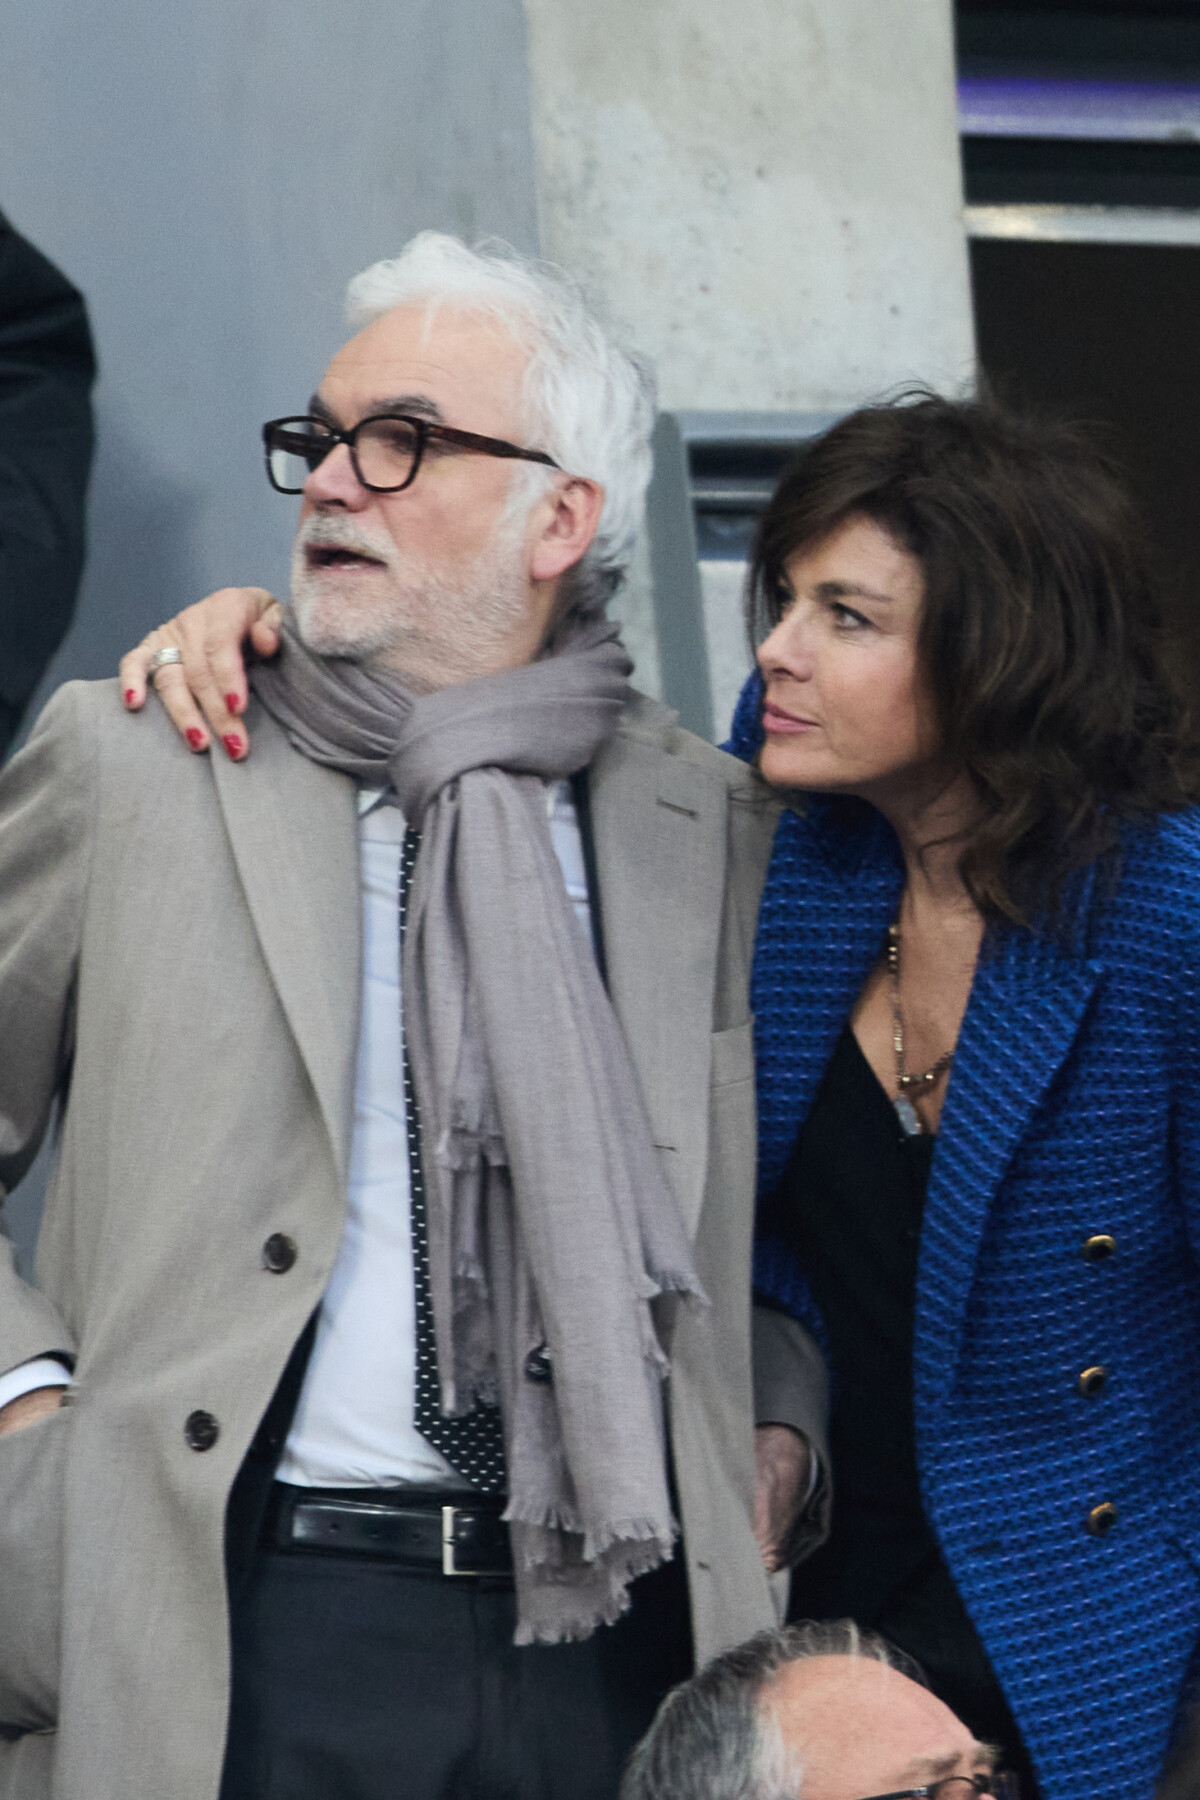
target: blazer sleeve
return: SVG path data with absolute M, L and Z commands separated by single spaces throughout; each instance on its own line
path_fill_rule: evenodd
M 756 1424 L 785 1424 L 805 1436 L 816 1459 L 816 1482 L 782 1549 L 785 1566 L 793 1566 L 816 1550 L 829 1534 L 832 1498 L 828 1433 L 829 1385 L 825 1360 L 818 1345 L 802 1324 L 774 1306 L 755 1303 L 752 1316 L 753 1373 Z
M 0 773 L 0 1044 L 5 1048 L 0 1060 L 0 1372 L 43 1354 L 74 1355 L 71 1334 L 50 1302 L 18 1274 L 3 1217 L 3 1204 L 28 1169 L 46 1131 L 56 1097 L 65 1092 L 69 1079 L 73 1017 L 98 783 L 96 754 L 90 754 L 81 721 L 83 685 L 62 688 L 46 708 L 28 742 Z
M 2 750 L 71 620 L 83 561 L 85 496 L 93 445 L 91 389 L 95 374 L 95 359 L 84 299 L 71 283 L 0 215 L 0 706 L 3 710 Z

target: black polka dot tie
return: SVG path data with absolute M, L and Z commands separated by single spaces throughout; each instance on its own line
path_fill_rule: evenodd
M 429 1280 L 427 1206 L 422 1164 L 419 1111 L 402 1023 L 402 1059 L 411 1191 L 411 1223 L 416 1319 L 415 1424 L 422 1435 L 465 1479 L 482 1492 L 492 1494 L 504 1492 L 506 1477 L 501 1418 L 498 1407 L 477 1403 L 470 1413 L 452 1419 L 441 1412 L 438 1358 Z M 399 898 L 400 940 L 403 947 L 409 891 L 420 840 L 418 831 L 407 828 L 401 855 Z

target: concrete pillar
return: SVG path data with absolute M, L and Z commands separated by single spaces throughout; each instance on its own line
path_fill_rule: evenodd
M 972 375 L 973 343 L 957 130 L 951 0 L 596 0 L 583 7 L 556 0 L 525 0 L 542 251 L 582 276 L 657 362 L 666 407 L 837 410 L 907 379 L 954 387 Z
M 598 0 L 524 0 L 542 252 L 580 275 L 611 316 L 656 361 L 665 408 L 838 412 L 909 381 L 953 389 L 971 381 L 974 352 L 957 133 L 951 0 Z M 737 606 L 739 564 L 713 568 L 705 592 L 718 719 L 748 660 L 726 615 Z M 645 558 L 619 605 L 643 686 L 660 684 Z

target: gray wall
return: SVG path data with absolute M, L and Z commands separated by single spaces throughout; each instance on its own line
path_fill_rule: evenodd
M 283 583 L 296 504 L 271 493 L 263 476 L 257 429 L 265 418 L 302 407 L 341 334 L 341 297 L 347 277 L 427 225 L 473 235 L 494 231 L 532 250 L 537 227 L 520 0 L 104 0 L 0 0 L 5 105 L 0 110 L 0 207 L 85 290 L 100 354 L 99 447 L 92 492 L 89 560 L 77 621 L 42 690 L 70 677 L 114 675 L 117 655 L 177 608 L 228 582 Z M 43 1187 L 39 1165 L 8 1209 L 26 1263 Z
M 295 509 L 266 487 L 257 440 L 262 419 L 302 406 L 341 335 L 341 295 L 348 276 L 426 226 L 501 234 L 531 249 L 537 232 L 520 0 L 192 0 L 186 5 L 152 0 L 0 0 L 5 99 L 0 114 L 0 207 L 85 290 L 100 351 L 99 450 L 92 496 L 89 564 L 77 623 L 49 681 L 114 673 L 114 655 L 178 607 L 227 582 L 280 583 Z

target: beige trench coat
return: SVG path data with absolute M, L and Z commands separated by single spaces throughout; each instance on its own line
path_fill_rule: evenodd
M 0 775 L 0 1175 L 9 1192 L 34 1154 L 56 1095 L 62 1098 L 60 1137 L 32 1285 L 19 1280 L 0 1241 L 0 1371 L 47 1351 L 77 1356 L 73 1405 L 0 1443 L 0 1797 L 62 1800 L 216 1800 L 222 1763 L 230 1673 L 222 1523 L 230 1486 L 293 1346 L 327 1283 L 343 1227 L 360 995 L 360 906 L 354 784 L 296 754 L 270 719 L 251 708 L 252 757 L 245 766 L 183 754 L 161 712 L 126 716 L 110 684 L 71 684 L 53 699 L 29 744 Z M 611 987 L 668 1175 L 684 1210 L 711 1308 L 682 1310 L 673 1334 L 670 1414 L 698 1653 L 703 1656 L 774 1620 L 772 1597 L 752 1536 L 751 1243 L 754 1125 L 748 966 L 774 808 L 748 770 L 678 730 L 666 708 L 638 700 L 591 770 L 593 827 Z M 817 1431 L 823 1378 L 810 1343 L 788 1320 L 759 1317 L 760 1413 Z M 276 1231 L 295 1239 L 300 1256 L 285 1275 L 264 1268 L 262 1245 Z M 185 1422 L 202 1409 L 220 1428 L 211 1449 L 191 1448 Z

